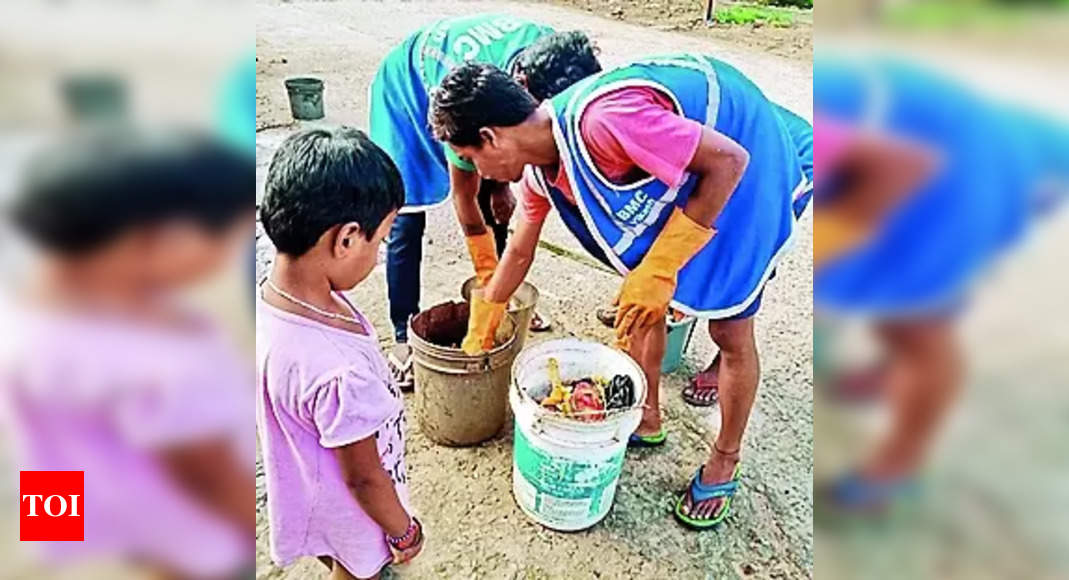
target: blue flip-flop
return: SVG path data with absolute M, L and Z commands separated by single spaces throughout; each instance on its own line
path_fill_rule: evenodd
M 834 481 L 827 490 L 826 497 L 840 510 L 857 512 L 881 510 L 900 500 L 916 496 L 919 491 L 919 484 L 915 478 L 908 477 L 887 481 L 874 481 L 863 479 L 858 473 L 848 473 Z
M 701 476 L 704 466 L 700 467 L 691 481 L 688 490 L 679 497 L 674 512 L 676 519 L 689 528 L 696 530 L 705 530 L 714 528 L 724 521 L 729 514 L 733 498 L 739 489 L 740 465 L 736 464 L 731 480 L 722 483 L 707 485 L 701 483 Z M 723 503 L 711 519 L 697 519 L 683 513 L 683 504 L 689 494 L 692 507 L 697 504 L 714 498 L 724 498 Z
M 629 448 L 646 448 L 659 447 L 664 445 L 667 438 L 667 431 L 662 427 L 658 433 L 651 435 L 644 436 L 633 433 L 630 436 L 627 444 Z

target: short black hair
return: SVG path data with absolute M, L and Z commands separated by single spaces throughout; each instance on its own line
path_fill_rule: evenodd
M 580 31 L 568 31 L 554 33 L 540 38 L 525 49 L 518 55 L 514 70 L 525 75 L 528 91 L 539 101 L 554 97 L 578 81 L 603 70 L 597 58 L 597 51 L 586 34 Z
M 360 130 L 345 126 L 333 128 L 313 128 L 300 131 L 286 138 L 274 155 L 269 168 L 260 215 L 265 231 L 279 252 L 295 256 L 302 255 L 315 245 L 324 232 L 339 224 L 357 222 L 369 241 L 388 214 L 403 206 L 405 198 L 404 187 L 399 171 L 389 156 Z
M 34 243 L 47 250 L 70 255 L 84 254 L 100 248 L 132 228 L 175 219 L 188 219 L 213 232 L 220 232 L 254 207 L 255 161 L 252 156 L 239 151 L 208 134 L 184 130 L 149 130 L 116 125 L 82 130 L 38 152 L 29 159 L 12 203 L 9 216 L 16 227 Z
M 505 72 L 489 64 L 469 62 L 450 71 L 437 88 L 432 91 L 431 104 L 428 119 L 436 139 L 460 146 L 475 146 L 481 144 L 480 129 L 491 126 L 515 126 L 527 119 L 537 109 L 538 103 L 530 93 Z

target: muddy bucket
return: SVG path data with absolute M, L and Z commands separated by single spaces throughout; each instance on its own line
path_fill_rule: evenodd
M 448 302 L 419 313 L 411 319 L 408 336 L 413 355 L 417 420 L 422 432 L 436 443 L 451 446 L 475 445 L 493 437 L 501 430 L 506 418 L 508 393 L 512 364 L 517 352 L 514 347 L 516 325 L 511 313 L 505 316 L 497 333 L 494 349 L 479 355 L 468 355 L 458 348 L 467 330 L 468 303 Z
M 610 511 L 621 472 L 628 440 L 640 422 L 647 389 L 645 377 L 640 367 L 625 353 L 601 344 L 573 339 L 561 339 L 542 342 L 524 350 L 513 365 L 513 385 L 509 390 L 509 400 L 515 419 L 513 490 L 517 505 L 533 520 L 549 528 L 564 531 L 574 531 L 589 528 L 603 519 Z M 529 393 L 549 383 L 548 367 L 550 357 L 558 361 L 560 376 L 565 381 L 596 375 L 611 377 L 618 374 L 630 375 L 635 386 L 635 402 L 626 409 L 606 411 L 604 419 L 592 422 L 582 422 L 543 408 Z
M 540 294 L 535 286 L 527 282 L 523 282 L 510 299 L 508 305 L 508 312 L 512 314 L 515 320 L 517 328 L 517 340 L 515 346 L 517 352 L 521 351 L 525 344 L 530 325 Z M 471 292 L 477 282 L 474 276 L 463 282 L 461 289 L 461 295 L 465 302 L 469 301 Z
M 316 120 L 324 117 L 323 93 L 324 87 L 322 80 L 310 77 L 301 77 L 284 80 L 288 95 L 293 118 L 299 120 Z

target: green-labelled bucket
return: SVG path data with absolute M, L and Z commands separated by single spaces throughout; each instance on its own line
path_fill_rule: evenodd
M 670 319 L 667 322 L 667 334 L 665 352 L 660 370 L 665 374 L 673 372 L 681 365 L 685 351 L 688 346 L 692 336 L 696 318 L 688 316 L 677 322 Z
M 316 120 L 324 117 L 323 91 L 324 87 L 322 80 L 311 77 L 288 78 L 285 83 L 289 98 L 292 116 L 297 120 Z

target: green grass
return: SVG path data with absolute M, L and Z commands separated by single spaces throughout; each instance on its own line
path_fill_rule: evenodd
M 790 11 L 771 7 L 741 4 L 729 4 L 722 7 L 718 7 L 715 14 L 715 22 L 722 24 L 737 25 L 759 23 L 779 27 L 789 27 L 794 25 L 794 16 Z
M 894 5 L 885 10 L 883 16 L 885 23 L 901 28 L 924 30 L 941 30 L 967 27 L 988 29 L 1009 28 L 1025 25 L 1037 18 L 1062 17 L 1066 15 L 1065 7 L 1069 7 L 1069 0 L 1059 0 L 1051 2 L 1021 3 L 1009 3 L 957 0 L 934 0 L 921 2 L 906 2 Z

